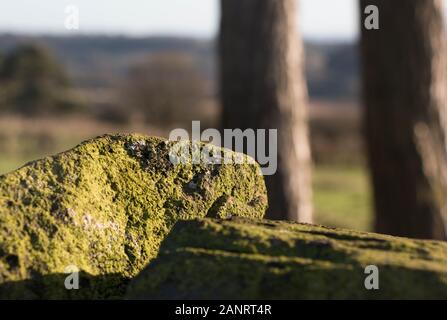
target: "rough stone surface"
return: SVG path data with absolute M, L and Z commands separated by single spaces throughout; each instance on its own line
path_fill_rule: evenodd
M 417 240 L 295 223 L 237 218 L 222 220 L 208 219 L 179 221 L 161 247 L 159 255 L 129 286 L 127 297 L 141 299 L 287 299 L 314 298 L 318 299 L 437 298 L 447 298 L 447 243 L 441 242 Z M 365 267 L 369 265 L 376 265 L 379 269 L 379 290 L 366 290 L 364 284 L 366 276 Z
M 0 298 L 101 298 L 120 297 L 128 280 L 139 272 L 157 254 L 160 243 L 177 220 L 209 216 L 223 218 L 230 214 L 262 218 L 267 205 L 265 186 L 258 166 L 250 164 L 220 165 L 188 164 L 173 165 L 169 160 L 168 149 L 171 143 L 158 138 L 135 135 L 108 135 L 88 141 L 69 151 L 27 164 L 18 170 L 0 177 Z M 65 268 L 75 264 L 80 270 L 80 289 L 68 291 L 64 288 Z

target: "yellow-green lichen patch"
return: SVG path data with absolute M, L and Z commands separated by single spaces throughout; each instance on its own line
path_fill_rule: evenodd
M 247 164 L 224 165 L 187 163 L 174 165 L 170 162 L 168 154 L 170 143 L 162 139 L 137 135 L 107 135 L 83 143 L 70 151 L 30 163 L 18 170 L 0 177 L 0 297 L 31 297 L 48 298 L 75 297 L 115 297 L 121 294 L 126 281 L 138 273 L 157 254 L 160 243 L 177 220 L 205 217 L 208 212 L 216 212 L 220 218 L 224 213 L 220 208 L 229 208 L 232 215 L 245 215 L 253 217 L 263 217 L 267 204 L 265 186 L 257 165 Z M 63 277 L 66 266 L 75 265 L 81 270 L 81 289 L 68 292 L 64 287 Z
M 235 217 L 227 220 L 205 219 L 178 222 L 162 245 L 158 257 L 137 277 L 132 281 L 128 289 L 128 298 L 205 299 L 343 299 L 447 298 L 447 243 L 431 241 L 415 240 L 298 223 L 248 219 Z M 374 265 L 379 268 L 379 290 L 369 290 L 365 289 L 365 266 Z

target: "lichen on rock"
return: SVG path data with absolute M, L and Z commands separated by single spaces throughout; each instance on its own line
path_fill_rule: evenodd
M 140 272 L 148 262 L 157 255 L 160 243 L 177 220 L 204 217 L 208 214 L 225 218 L 228 214 L 262 218 L 267 205 L 265 185 L 258 166 L 250 164 L 234 164 L 230 165 L 185 163 L 174 165 L 169 161 L 169 142 L 160 138 L 137 135 L 107 135 L 83 143 L 75 148 L 63 153 L 32 162 L 17 170 L 0 177 L 0 298 L 99 298 L 120 297 L 128 280 Z M 81 289 L 68 291 L 64 287 L 65 268 L 71 265 L 78 267 L 81 272 Z
M 434 241 L 414 240 L 383 235 L 288 222 L 279 222 L 241 218 L 227 219 L 203 219 L 178 222 L 161 246 L 159 256 L 129 284 L 127 297 L 133 299 L 347 299 L 384 299 L 447 298 L 447 243 Z M 365 268 L 370 265 L 378 266 L 379 273 L 379 290 L 368 290 L 364 285 L 366 277 Z

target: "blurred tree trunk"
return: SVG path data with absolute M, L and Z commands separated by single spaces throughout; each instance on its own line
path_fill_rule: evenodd
M 221 97 L 223 106 L 222 123 L 223 128 L 278 129 L 278 169 L 274 175 L 266 176 L 269 200 L 267 216 L 272 219 L 285 219 L 312 222 L 312 199 L 310 161 L 310 152 L 307 123 L 307 91 L 303 68 L 303 45 L 296 32 L 296 0 L 221 0 L 221 17 L 219 49 L 220 57 Z
M 447 188 L 446 124 L 447 118 L 446 92 L 447 88 L 445 56 L 445 44 L 441 0 L 361 0 L 362 18 L 365 6 L 373 4 L 379 8 L 380 16 L 380 30 L 367 30 L 362 26 L 362 35 L 361 48 L 363 59 L 363 77 L 365 110 L 365 127 L 367 142 L 367 148 L 373 183 L 376 215 L 376 231 L 383 233 L 419 238 L 446 239 L 447 213 L 446 208 Z

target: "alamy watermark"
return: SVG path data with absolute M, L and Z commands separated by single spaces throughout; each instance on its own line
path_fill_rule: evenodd
M 65 16 L 64 25 L 67 30 L 79 30 L 79 10 L 78 6 L 72 4 L 66 6 L 64 12 L 65 12 Z
M 377 6 L 373 5 L 369 5 L 364 8 L 364 13 L 366 16 L 364 22 L 364 26 L 366 30 L 378 30 L 380 29 L 379 18 L 379 9 Z
M 379 288 L 379 268 L 375 265 L 369 265 L 365 267 L 364 273 L 367 274 L 366 279 L 365 277 L 364 283 L 365 289 L 370 290 L 378 290 Z
M 64 269 L 64 273 L 69 275 L 65 278 L 64 283 L 65 289 L 70 290 L 78 290 L 79 288 L 79 269 L 77 266 L 73 265 L 69 265 Z
M 251 164 L 255 163 L 254 158 L 256 158 L 261 167 L 262 175 L 274 175 L 277 169 L 277 129 L 248 129 L 244 130 L 238 129 L 224 129 L 222 136 L 219 130 L 212 128 L 207 129 L 201 132 L 200 125 L 200 121 L 192 121 L 192 130 L 191 135 L 184 129 L 179 128 L 172 130 L 169 136 L 171 143 L 169 154 L 170 162 L 175 165 L 188 163 L 197 164 L 241 164 L 246 163 Z M 237 155 L 229 150 L 233 150 L 239 153 Z M 240 153 L 246 153 L 249 157 L 241 155 Z M 210 143 L 205 145 L 200 142 Z M 223 151 L 221 147 L 225 148 Z

